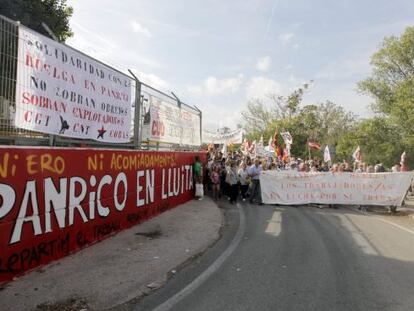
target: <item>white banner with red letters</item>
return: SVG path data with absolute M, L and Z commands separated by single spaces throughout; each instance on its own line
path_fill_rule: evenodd
M 120 143 L 129 142 L 131 138 L 132 79 L 125 75 L 63 44 L 57 42 L 24 27 L 19 27 L 18 60 L 17 73 L 15 127 L 51 134 L 83 139 L 92 139 L 103 142 Z
M 267 204 L 272 204 L 293 205 L 314 203 L 319 204 L 372 205 L 395 206 L 401 206 L 405 196 L 413 178 L 413 172 L 384 173 L 306 173 L 291 171 L 263 171 L 260 177 L 260 182 L 263 202 Z
M 197 146 L 201 146 L 200 127 L 200 115 L 184 107 L 179 107 L 175 104 L 166 102 L 155 96 L 151 95 L 149 99 L 150 104 L 148 112 L 144 118 L 143 135 L 143 140 L 183 145 Z

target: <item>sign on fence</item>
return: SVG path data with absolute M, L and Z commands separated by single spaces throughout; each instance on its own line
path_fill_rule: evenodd
M 67 255 L 74 251 L 104 238 L 111 234 L 139 223 L 192 198 L 194 192 L 192 163 L 196 154 L 204 160 L 205 156 L 199 153 L 173 152 L 117 151 L 113 150 L 54 148 L 15 148 L 0 148 L 0 282 L 8 280 L 21 273 Z
M 118 143 L 129 142 L 131 134 L 132 79 L 77 51 L 26 28 L 19 27 L 18 59 L 16 91 L 16 103 L 15 126 L 21 128 L 51 134 L 83 139 L 91 139 L 104 142 Z
M 316 203 L 325 204 L 373 205 L 396 206 L 401 206 L 402 202 L 411 183 L 413 176 L 413 172 L 387 173 L 305 173 L 286 171 L 264 171 L 260 177 L 260 182 L 263 202 L 269 204 L 277 204 L 290 205 Z
M 173 104 L 168 103 L 152 95 L 148 98 L 150 102 L 149 111 L 144 119 L 143 134 L 143 140 L 146 140 L 158 142 L 184 145 L 197 146 L 201 146 L 200 127 L 200 115 L 190 111 L 185 108 L 181 108 Z

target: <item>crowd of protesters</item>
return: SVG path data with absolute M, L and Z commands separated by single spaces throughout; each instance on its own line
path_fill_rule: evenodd
M 235 203 L 239 197 L 244 201 L 248 200 L 253 204 L 257 204 L 262 205 L 260 182 L 259 176 L 263 170 L 289 170 L 303 172 L 344 172 L 367 173 L 377 173 L 387 171 L 381 163 L 374 165 L 369 165 L 363 162 L 351 164 L 345 161 L 331 164 L 322 161 L 316 158 L 309 160 L 303 160 L 299 158 L 291 157 L 289 161 L 284 161 L 275 157 L 257 157 L 253 160 L 249 155 L 244 155 L 241 151 L 237 152 L 231 152 L 224 156 L 222 152 L 215 150 L 207 153 L 207 163 L 203 182 L 207 189 L 212 192 L 214 200 L 218 200 L 223 196 L 227 197 L 231 204 Z M 402 170 L 399 164 L 397 164 L 391 168 L 391 172 L 398 172 Z M 197 166 L 196 178 L 200 178 L 199 171 L 199 167 Z

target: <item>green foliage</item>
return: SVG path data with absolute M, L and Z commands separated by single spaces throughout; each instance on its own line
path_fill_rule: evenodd
M 304 93 L 308 88 L 308 84 L 304 84 L 287 96 L 280 96 L 276 94 L 270 94 L 271 105 L 267 106 L 261 101 L 256 99 L 249 102 L 247 106 L 247 110 L 242 113 L 245 121 L 245 130 L 249 139 L 258 141 L 262 135 L 266 145 L 270 136 L 272 137 L 276 129 L 280 132 L 283 131 L 289 131 L 293 137 L 294 141 L 291 152 L 296 156 L 304 158 L 308 156 L 307 141 L 311 139 L 319 142 L 325 144 L 335 145 L 339 140 L 342 134 L 347 132 L 355 123 L 355 116 L 349 112 L 329 101 L 316 105 L 308 105 L 302 106 L 302 100 Z M 279 137 L 279 144 L 282 145 L 283 140 Z M 314 154 L 320 156 L 319 152 Z
M 397 154 L 403 150 L 408 151 L 408 160 L 409 164 L 413 164 L 412 151 L 414 151 L 414 113 L 414 27 L 408 27 L 403 34 L 399 37 L 392 36 L 384 39 L 380 49 L 372 56 L 371 63 L 373 70 L 371 76 L 359 83 L 359 89 L 364 93 L 373 97 L 375 101 L 372 106 L 373 110 L 383 116 L 382 121 L 386 124 L 389 131 L 393 131 L 394 134 L 383 137 L 380 141 L 380 137 L 376 135 L 378 144 L 377 151 L 382 153 L 382 155 L 371 155 L 375 159 L 382 157 L 384 162 L 391 163 L 398 162 Z M 380 132 L 387 129 L 372 121 L 371 126 Z M 391 143 L 393 146 L 386 145 Z
M 47 36 L 50 36 L 41 25 L 43 21 L 52 31 L 60 41 L 64 41 L 69 37 L 73 35 L 69 25 L 69 19 L 72 15 L 73 11 L 72 7 L 68 7 L 66 4 L 66 0 L 1 0 L 0 14 L 15 20 L 19 21 L 24 25 L 37 31 Z
M 375 101 L 372 107 L 375 112 L 381 113 L 390 118 L 392 122 L 399 124 L 406 134 L 414 134 L 414 129 L 411 124 L 414 120 L 414 27 L 408 27 L 400 37 L 394 37 L 385 38 L 380 49 L 372 57 L 371 63 L 373 67 L 373 71 L 370 77 L 364 80 L 359 83 L 359 89 L 363 92 L 373 97 Z
M 350 131 L 342 137 L 338 144 L 336 149 L 338 158 L 350 160 L 353 152 L 358 144 L 361 148 L 363 157 L 363 161 L 370 164 L 383 163 L 386 167 L 390 167 L 399 162 L 401 153 L 405 150 L 405 146 L 403 145 L 400 133 L 395 125 L 389 122 L 389 120 L 385 117 L 375 117 L 373 118 L 362 121 Z

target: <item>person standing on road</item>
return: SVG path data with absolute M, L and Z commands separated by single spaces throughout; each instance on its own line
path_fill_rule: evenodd
M 203 171 L 202 164 L 200 160 L 199 156 L 195 156 L 195 161 L 193 165 L 194 176 L 195 186 L 195 198 L 196 200 L 200 200 L 202 199 L 204 195 L 203 178 Z
M 226 159 L 224 158 L 223 157 L 221 161 L 220 178 L 220 195 L 221 195 L 229 197 L 228 184 L 226 183 L 227 175 L 228 167 L 227 169 Z
M 262 171 L 262 168 L 260 164 L 260 160 L 256 158 L 254 164 L 250 167 L 249 172 L 249 176 L 251 177 L 252 181 L 252 186 L 250 202 L 251 203 L 253 204 L 255 202 L 259 204 L 259 205 L 263 205 L 262 200 L 261 194 L 260 181 L 259 177 Z
M 220 193 L 220 167 L 218 166 L 214 166 L 212 173 L 211 171 L 210 179 L 212 184 L 213 196 L 214 200 L 218 201 Z
M 247 197 L 248 184 L 249 174 L 248 176 L 247 166 L 245 162 L 242 162 L 241 165 L 240 170 L 239 168 L 238 174 L 240 182 L 241 194 L 242 200 L 245 201 Z
M 232 204 L 236 203 L 239 191 L 239 187 L 238 184 L 239 180 L 236 163 L 234 162 L 235 161 L 231 162 L 230 167 L 227 173 L 228 175 L 229 188 L 230 202 Z
M 195 156 L 195 160 L 193 168 L 194 170 L 195 182 L 198 183 L 202 183 L 202 164 L 200 160 L 199 156 Z

